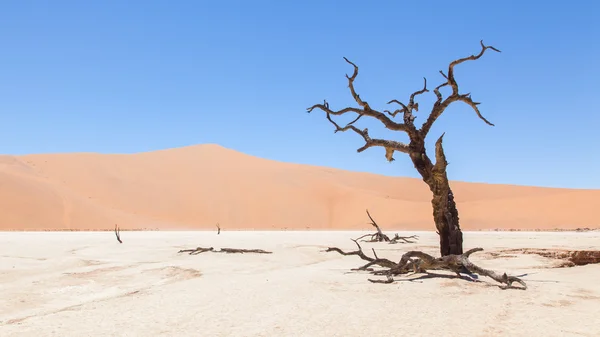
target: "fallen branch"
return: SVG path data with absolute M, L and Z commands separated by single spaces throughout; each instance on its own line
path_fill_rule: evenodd
M 117 224 L 115 224 L 115 228 L 114 230 L 116 237 L 117 241 L 122 244 L 123 243 L 120 237 L 120 229 L 119 229 Z
M 267 254 L 272 254 L 272 252 L 263 250 L 261 249 L 244 249 L 226 248 L 222 248 L 218 251 L 214 252 L 221 253 L 242 253 L 240 254 L 248 253 Z
M 267 254 L 272 254 L 272 252 L 259 249 L 247 249 L 225 248 L 221 248 L 220 250 L 216 250 L 212 247 L 206 248 L 198 247 L 194 249 L 186 249 L 178 251 L 178 253 L 189 253 L 189 255 L 195 255 L 206 252 L 223 253 L 231 254 L 232 253 L 238 253 L 242 254 L 246 253 Z
M 187 249 L 178 251 L 178 253 L 189 253 L 189 255 L 195 255 L 206 252 L 210 251 L 214 251 L 214 248 L 212 247 L 206 248 L 200 247 L 198 247 L 194 249 Z
M 354 270 L 368 270 L 368 268 L 374 265 L 378 265 L 382 267 L 391 268 L 395 267 L 397 264 L 391 260 L 378 258 L 373 248 L 373 251 L 375 258 L 372 258 L 364 254 L 360 245 L 357 239 L 351 239 L 357 246 L 359 250 L 349 252 L 345 252 L 340 249 L 336 247 L 331 247 L 324 251 L 327 252 L 335 251 L 342 255 L 357 255 L 362 259 L 369 262 L 367 264 L 359 268 Z
M 356 255 L 365 260 L 370 262 L 365 265 L 354 270 L 367 270 L 367 268 L 374 265 L 378 265 L 387 269 L 379 270 L 369 270 L 371 274 L 376 275 L 386 276 L 386 280 L 380 280 L 368 279 L 373 283 L 392 283 L 396 280 L 392 277 L 411 272 L 416 273 L 426 273 L 433 277 L 443 277 L 439 275 L 427 273 L 430 270 L 449 270 L 455 273 L 458 278 L 463 278 L 461 273 L 478 274 L 482 276 L 486 276 L 501 284 L 505 284 L 507 288 L 513 288 L 512 284 L 516 282 L 522 285 L 524 290 L 527 288 L 526 283 L 517 277 L 513 276 L 509 276 L 505 273 L 499 274 L 493 271 L 482 268 L 474 264 L 469 260 L 469 256 L 476 252 L 483 251 L 483 248 L 474 248 L 460 255 L 449 255 L 437 258 L 420 251 L 410 251 L 404 254 L 398 263 L 385 259 L 378 258 L 374 252 L 375 258 L 370 257 L 365 254 L 356 240 L 352 240 L 359 246 L 357 251 L 346 252 L 336 247 L 329 247 L 326 252 L 335 251 L 345 256 L 350 255 Z
M 394 238 L 391 239 L 389 243 L 391 244 L 395 244 L 399 242 L 402 243 L 416 243 L 416 241 L 412 241 L 411 239 L 417 240 L 419 236 L 415 235 L 405 237 L 401 236 L 400 236 L 397 234 L 395 234 Z

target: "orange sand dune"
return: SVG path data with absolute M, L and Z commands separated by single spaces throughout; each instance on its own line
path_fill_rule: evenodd
M 224 229 L 368 229 L 365 209 L 369 208 L 379 223 L 387 229 L 433 230 L 430 192 L 421 180 L 409 178 L 395 178 L 328 168 L 285 163 L 257 158 L 215 145 L 200 145 L 188 147 L 128 155 L 109 155 L 86 153 L 10 156 L 0 156 L 0 230 L 83 229 L 110 229 L 117 222 L 123 229 L 213 229 L 218 221 Z M 452 182 L 464 230 L 503 228 L 538 229 L 600 227 L 600 221 L 593 211 L 600 203 L 600 190 L 575 190 Z

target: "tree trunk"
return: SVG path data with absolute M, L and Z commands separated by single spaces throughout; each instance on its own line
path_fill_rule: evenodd
M 454 255 L 458 255 L 463 254 L 463 250 L 462 246 L 463 240 L 463 236 L 460 227 L 458 213 L 452 191 L 448 188 L 446 191 L 442 190 L 438 192 L 434 192 L 432 203 L 434 219 L 440 239 L 440 250 L 441 256 Z
M 443 134 L 436 143 L 436 161 L 435 166 L 431 161 L 426 153 L 422 138 L 412 142 L 413 150 L 410 155 L 412 161 L 415 167 L 422 177 L 423 181 L 428 185 L 433 195 L 432 202 L 434 220 L 440 240 L 440 250 L 441 256 L 453 255 L 454 254 L 459 255 L 463 253 L 462 242 L 463 244 L 463 236 L 460 228 L 458 212 L 452 191 L 450 188 L 446 172 L 447 162 L 443 150 L 442 144 Z

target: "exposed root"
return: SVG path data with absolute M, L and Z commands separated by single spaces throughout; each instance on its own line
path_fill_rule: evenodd
M 117 241 L 122 244 L 123 243 L 120 237 L 120 229 L 116 223 L 115 226 L 114 232 L 116 236 Z
M 234 253 L 238 253 L 242 254 L 246 253 L 267 254 L 272 254 L 272 252 L 259 249 L 247 249 L 225 248 L 221 248 L 220 250 L 216 250 L 212 247 L 206 248 L 198 247 L 194 249 L 186 249 L 178 251 L 178 253 L 189 253 L 189 255 L 195 255 L 206 252 L 223 253 L 231 254 Z
M 449 270 L 454 272 L 458 278 L 463 278 L 461 273 L 470 274 L 477 274 L 488 277 L 499 283 L 506 285 L 506 288 L 512 288 L 512 283 L 519 283 L 523 289 L 527 288 L 526 283 L 519 278 L 514 276 L 509 276 L 505 273 L 499 274 L 493 271 L 482 268 L 474 264 L 469 260 L 469 256 L 476 252 L 483 251 L 483 248 L 474 248 L 460 255 L 449 255 L 437 258 L 420 251 L 410 251 L 405 253 L 397 264 L 387 259 L 373 258 L 366 255 L 356 240 L 352 240 L 357 244 L 359 251 L 345 252 L 336 247 L 329 247 L 326 252 L 334 251 L 344 255 L 356 255 L 370 263 L 355 270 L 367 270 L 368 267 L 376 265 L 386 268 L 382 270 L 371 270 L 370 274 L 385 276 L 386 280 L 368 279 L 373 283 L 392 283 L 396 280 L 392 277 L 410 272 L 419 273 L 427 273 L 428 270 Z M 437 277 L 434 273 L 430 277 Z

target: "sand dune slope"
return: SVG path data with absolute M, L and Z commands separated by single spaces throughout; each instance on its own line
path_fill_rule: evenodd
M 418 179 L 389 177 L 272 161 L 249 156 L 217 145 L 199 145 L 188 147 L 128 155 L 109 155 L 85 153 L 14 156 L 0 156 L 0 229 L 90 229 L 111 228 L 117 222 L 124 228 L 197 229 L 213 228 L 216 222 L 230 229 L 364 229 L 366 224 L 365 208 L 369 208 L 380 223 L 391 229 L 432 229 L 430 194 L 426 186 Z M 465 229 L 518 228 L 522 229 L 600 227 L 600 222 L 592 211 L 600 202 L 600 191 L 559 189 L 454 182 L 453 186 L 458 203 L 462 224 Z

